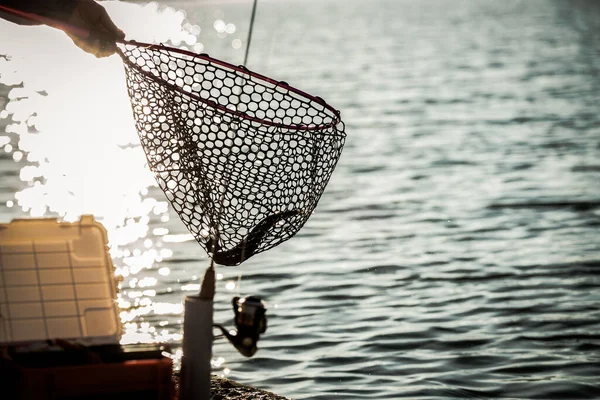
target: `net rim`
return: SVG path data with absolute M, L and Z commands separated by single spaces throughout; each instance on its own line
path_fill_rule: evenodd
M 173 52 L 194 58 L 198 58 L 206 61 L 247 75 L 252 78 L 266 82 L 274 86 L 274 88 L 281 87 L 322 106 L 333 114 L 332 121 L 326 124 L 315 125 L 293 124 L 285 124 L 271 121 L 267 119 L 254 117 L 240 111 L 235 111 L 227 107 L 208 99 L 204 99 L 197 95 L 183 90 L 178 86 L 157 77 L 153 74 L 144 70 L 138 65 L 130 60 L 128 56 L 117 46 L 118 54 L 128 66 L 158 83 L 166 85 L 170 88 L 178 92 L 226 113 L 231 114 L 239 118 L 269 126 L 284 129 L 306 131 L 324 130 L 330 128 L 334 128 L 335 132 L 340 133 L 336 127 L 341 123 L 340 112 L 331 106 L 324 100 L 320 97 L 311 95 L 290 85 L 284 81 L 278 81 L 255 72 L 251 71 L 241 64 L 237 66 L 228 62 L 220 60 L 203 53 L 199 54 L 186 50 L 167 46 L 160 44 L 152 44 L 132 40 L 128 41 L 119 41 L 122 45 L 127 46 L 143 47 L 160 51 Z

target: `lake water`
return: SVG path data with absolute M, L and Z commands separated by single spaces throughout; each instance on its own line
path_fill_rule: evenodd
M 482 398 L 589 399 L 600 397 L 600 2 L 535 0 L 483 1 L 328 0 L 260 1 L 247 67 L 320 96 L 341 111 L 348 135 L 345 151 L 314 215 L 295 238 L 234 268 L 220 267 L 215 320 L 231 326 L 230 297 L 238 293 L 262 295 L 268 303 L 269 326 L 253 359 L 245 359 L 223 340 L 214 345 L 214 372 L 287 396 L 302 399 L 397 399 Z M 165 340 L 179 347 L 183 296 L 194 292 L 208 259 L 165 202 L 146 170 L 130 119 L 114 119 L 114 113 L 130 114 L 126 101 L 99 101 L 100 85 L 82 89 L 92 78 L 79 79 L 60 58 L 43 58 L 42 49 L 26 63 L 0 59 L 0 82 L 14 84 L 7 71 L 28 68 L 23 80 L 43 94 L 12 92 L 2 127 L 13 119 L 28 122 L 40 132 L 29 134 L 22 122 L 2 137 L 0 207 L 2 221 L 29 215 L 62 215 L 72 220 L 82 213 L 94 213 L 108 226 L 115 263 L 124 277 L 120 297 L 125 325 L 124 342 Z M 170 2 L 169 17 L 178 9 L 186 10 L 189 32 L 196 23 L 202 30 L 188 45 L 238 64 L 242 62 L 251 1 L 225 2 Z M 114 70 L 110 90 L 126 96 L 119 58 L 85 61 L 105 68 L 93 72 L 98 79 Z M 107 102 L 119 106 L 110 116 L 86 113 L 108 107 Z M 103 146 L 113 136 L 127 139 L 110 148 Z M 86 118 L 71 124 L 73 106 Z M 8 42 L 2 34 L 0 53 L 10 53 Z M 22 35 L 38 34 L 36 28 L 19 28 Z M 23 97 L 31 99 L 23 117 Z M 6 88 L 0 106 L 9 101 Z

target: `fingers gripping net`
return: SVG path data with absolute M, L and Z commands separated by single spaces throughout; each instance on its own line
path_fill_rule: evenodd
M 150 167 L 155 174 L 159 185 L 186 226 L 205 250 L 214 257 L 215 262 L 226 265 L 237 265 L 253 255 L 267 250 L 292 237 L 305 223 L 314 209 L 338 161 L 345 139 L 344 129 L 338 112 L 319 99 L 279 82 L 212 58 L 162 46 L 130 44 L 120 46 L 120 54 L 125 63 L 127 83 L 137 129 Z

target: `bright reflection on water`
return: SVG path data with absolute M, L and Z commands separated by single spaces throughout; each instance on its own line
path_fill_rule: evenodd
M 0 20 L 1 37 L 15 39 L 2 42 L 0 65 L 0 83 L 12 87 L 0 106 L 7 136 L 0 136 L 0 147 L 19 167 L 19 178 L 22 183 L 5 203 L 8 208 L 19 207 L 24 215 L 33 217 L 56 216 L 66 221 L 76 221 L 83 214 L 92 214 L 107 228 L 110 244 L 110 251 L 121 279 L 118 301 L 123 327 L 122 343 L 149 342 L 159 341 L 179 344 L 181 340 L 182 292 L 198 291 L 199 283 L 180 283 L 180 277 L 170 280 L 171 269 L 159 264 L 174 254 L 167 244 L 193 241 L 192 236 L 184 231 L 170 235 L 168 205 L 149 170 L 135 130 L 121 60 L 118 56 L 98 59 L 79 50 L 63 32 L 44 27 L 23 27 Z M 142 5 L 105 2 L 106 7 L 118 26 L 126 32 L 128 39 L 187 47 L 201 52 L 205 46 L 198 39 L 202 27 L 186 21 L 186 12 L 154 3 Z M 235 25 L 217 18 L 213 24 L 220 38 L 235 33 Z M 173 287 L 161 288 L 161 297 L 156 297 L 159 280 L 176 284 L 176 292 L 170 297 Z M 214 365 L 223 371 L 224 359 L 220 356 Z M 170 319 L 146 322 L 152 315 Z M 190 282 L 199 282 L 199 266 Z M 10 218 L 21 215 L 14 211 Z M 182 352 L 176 351 L 176 361 Z

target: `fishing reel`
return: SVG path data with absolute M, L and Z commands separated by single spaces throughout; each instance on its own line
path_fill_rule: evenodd
M 234 314 L 234 321 L 237 331 L 229 331 L 221 325 L 215 324 L 214 326 L 220 329 L 223 334 L 241 354 L 247 357 L 251 357 L 257 352 L 257 344 L 260 334 L 264 333 L 267 327 L 266 308 L 262 299 L 256 296 L 249 296 L 240 298 L 236 296 L 232 299 L 232 303 Z

